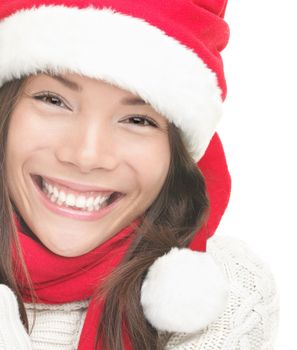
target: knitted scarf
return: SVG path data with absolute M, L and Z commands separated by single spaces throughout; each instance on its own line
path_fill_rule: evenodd
M 128 248 L 133 238 L 133 231 L 139 222 L 138 220 L 133 221 L 130 225 L 124 228 L 111 238 L 93 250 L 83 255 L 76 257 L 63 257 L 55 254 L 33 239 L 25 233 L 17 216 L 14 213 L 14 218 L 21 247 L 28 270 L 34 286 L 35 291 L 40 300 L 39 302 L 49 304 L 59 304 L 76 301 L 84 300 L 90 298 L 90 302 L 79 341 L 78 350 L 89 350 L 94 349 L 96 332 L 103 305 L 102 302 L 96 304 L 92 295 L 95 290 L 104 276 L 108 275 L 120 262 Z M 26 292 L 26 282 L 18 269 L 16 273 L 18 280 L 22 285 L 23 302 L 32 302 L 30 296 Z M 125 349 L 131 349 L 131 344 L 123 322 L 123 330 Z M 14 254 L 14 262 L 18 255 Z

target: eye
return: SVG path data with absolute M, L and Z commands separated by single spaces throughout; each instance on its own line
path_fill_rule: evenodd
M 159 126 L 153 120 L 146 115 L 140 115 L 136 114 L 138 115 L 134 115 L 126 119 L 127 121 L 133 120 L 133 124 L 143 126 L 151 126 L 156 128 Z
M 40 100 L 48 104 L 69 109 L 65 103 L 63 102 L 62 98 L 55 94 L 48 92 L 47 92 L 36 96 L 34 96 L 34 99 Z

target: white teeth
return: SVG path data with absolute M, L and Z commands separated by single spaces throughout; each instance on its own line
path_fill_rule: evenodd
M 86 198 L 83 196 L 79 196 L 76 200 L 76 201 L 75 205 L 79 208 L 84 208 L 85 206 Z
M 66 204 L 70 206 L 74 206 L 76 201 L 75 198 L 76 197 L 72 194 L 67 194 L 66 200 Z
M 90 198 L 87 198 L 85 205 L 88 207 L 92 207 L 93 206 L 94 198 L 92 197 L 88 197 Z
M 73 206 L 81 209 L 85 209 L 89 211 L 94 211 L 94 210 L 98 211 L 102 207 L 103 207 L 107 200 L 110 196 L 104 196 L 90 197 L 86 197 L 82 195 L 76 196 L 71 193 L 67 194 L 64 192 L 59 190 L 56 186 L 46 183 L 42 177 L 42 189 L 45 194 L 49 197 L 52 202 L 56 202 L 58 205 Z
M 62 191 L 60 191 L 57 203 L 60 205 L 64 203 L 66 199 L 66 194 Z
M 53 191 L 54 189 L 54 193 L 55 197 L 58 197 L 59 193 L 58 189 L 55 187 L 54 187 Z
M 105 201 L 106 197 L 96 197 L 93 204 L 95 206 L 100 205 Z

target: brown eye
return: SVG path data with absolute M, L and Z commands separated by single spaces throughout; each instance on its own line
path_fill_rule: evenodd
M 65 104 L 60 97 L 49 92 L 39 95 L 33 97 L 38 100 L 39 100 L 48 104 L 49 104 L 60 107 L 64 108 L 68 108 Z
M 127 120 L 133 120 L 133 124 L 141 126 L 147 126 L 158 127 L 156 123 L 151 119 L 148 116 L 144 115 L 135 115 L 126 119 Z

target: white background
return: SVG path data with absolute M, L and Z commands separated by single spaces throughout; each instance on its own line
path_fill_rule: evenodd
M 297 176 L 297 122 L 297 85 L 297 1 L 291 0 L 276 1 L 272 0 L 229 0 L 225 17 L 230 27 L 231 34 L 229 42 L 223 53 L 228 91 L 224 104 L 225 108 L 224 117 L 219 126 L 218 131 L 224 147 L 232 179 L 232 191 L 229 205 L 222 220 L 217 233 L 235 236 L 246 241 L 257 255 L 269 265 L 275 277 L 280 295 L 280 320 L 275 350 L 296 349 L 297 339 L 297 260 L 297 230 L 296 226 Z

